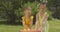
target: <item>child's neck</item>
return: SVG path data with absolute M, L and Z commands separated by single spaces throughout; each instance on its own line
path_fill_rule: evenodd
M 41 12 L 43 13 L 40 13 L 40 17 L 42 18 L 44 16 L 45 12 Z
M 31 16 L 26 15 L 24 16 L 29 18 Z

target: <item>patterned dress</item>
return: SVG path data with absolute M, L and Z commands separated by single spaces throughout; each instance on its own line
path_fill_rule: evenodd
M 30 16 L 30 18 L 24 17 L 24 16 L 21 18 L 25 20 L 22 22 L 25 22 L 24 27 L 24 29 L 31 29 L 31 27 L 32 21 L 31 21 L 33 18 L 33 16 Z
M 49 24 L 47 20 L 45 23 L 44 30 L 44 32 L 49 32 Z

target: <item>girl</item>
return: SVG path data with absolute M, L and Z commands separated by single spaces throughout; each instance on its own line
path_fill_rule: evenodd
M 31 7 L 25 7 L 24 12 L 24 16 L 22 17 L 22 21 L 24 28 L 24 30 L 29 29 L 27 30 L 31 29 L 33 22 L 33 16 L 31 16 Z
M 46 12 L 45 13 L 46 5 L 47 4 L 41 3 L 39 9 L 41 10 L 37 13 L 36 18 L 36 28 L 35 29 L 37 30 L 41 30 L 41 32 L 47 32 L 48 30 L 48 21 L 47 23 L 48 16 Z

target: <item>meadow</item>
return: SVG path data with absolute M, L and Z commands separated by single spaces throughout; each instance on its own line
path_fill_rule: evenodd
M 20 25 L 8 25 L 0 24 L 0 32 L 20 32 L 20 31 L 23 27 Z M 60 32 L 60 20 L 50 20 L 49 23 L 49 32 Z

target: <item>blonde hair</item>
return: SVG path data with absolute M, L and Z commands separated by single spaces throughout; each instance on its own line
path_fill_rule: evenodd
M 25 5 L 24 10 L 28 9 L 26 10 L 31 10 L 31 7 L 27 6 L 26 7 Z

